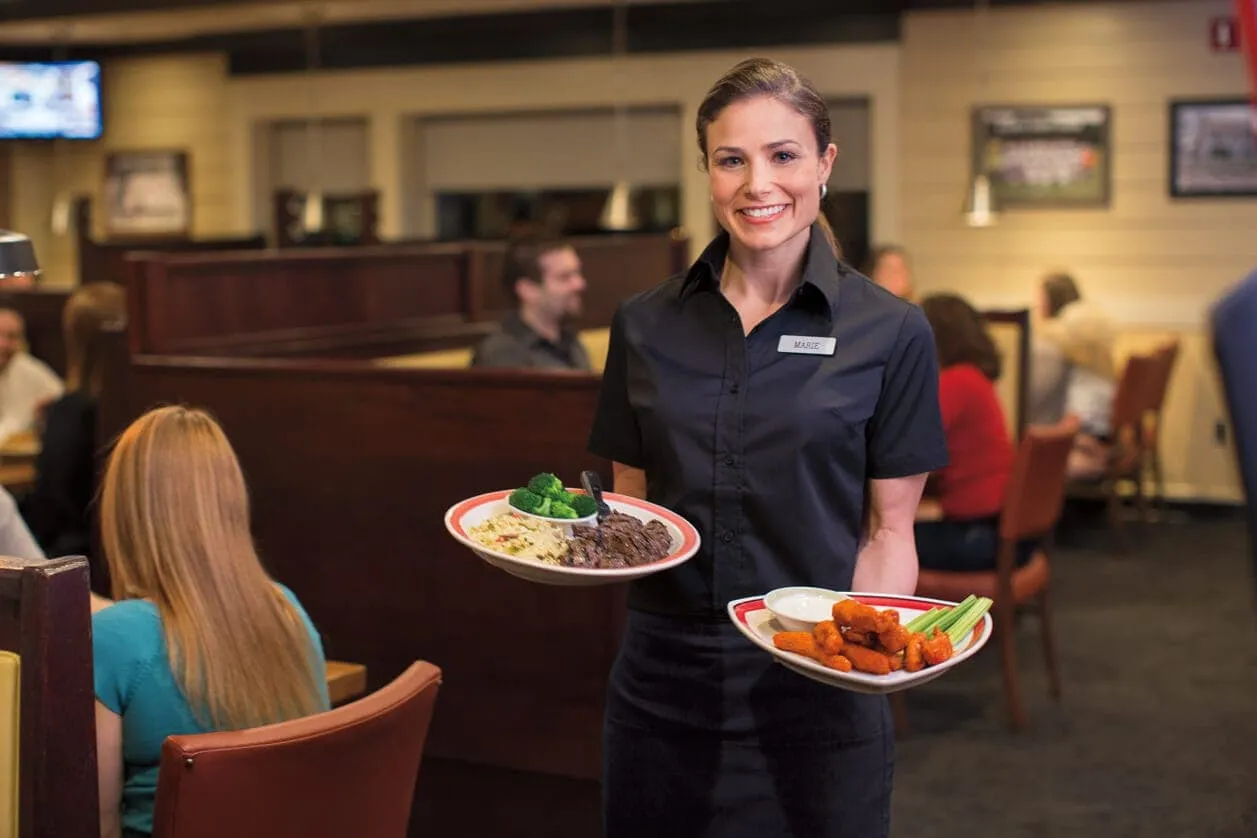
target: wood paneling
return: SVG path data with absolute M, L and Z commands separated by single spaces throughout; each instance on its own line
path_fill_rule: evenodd
M 599 468 L 609 480 L 609 467 L 584 450 L 599 387 L 597 377 L 473 371 L 384 370 L 353 362 L 135 358 L 128 401 L 133 415 L 156 403 L 185 402 L 213 410 L 233 442 L 249 482 L 257 541 L 264 561 L 276 577 L 293 588 L 323 634 L 329 657 L 364 663 L 373 688 L 389 681 L 414 659 L 434 660 L 447 675 L 428 747 L 433 755 L 509 768 L 590 779 L 599 774 L 599 734 L 605 681 L 617 646 L 624 591 L 620 587 L 573 589 L 530 584 L 488 567 L 446 533 L 442 519 L 449 505 L 490 488 L 515 486 L 540 470 L 576 477 L 583 468 Z
M 422 248 L 368 248 L 293 250 L 252 254 L 207 254 L 191 255 L 135 254 L 130 299 L 132 347 L 143 352 L 171 352 L 198 338 L 242 335 L 290 328 L 374 323 L 416 317 L 458 314 L 464 310 L 467 293 L 464 249 L 455 246 Z

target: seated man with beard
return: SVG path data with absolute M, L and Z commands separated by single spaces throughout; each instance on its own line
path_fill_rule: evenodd
M 586 286 L 580 259 L 572 246 L 561 240 L 533 235 L 512 241 L 508 247 L 504 264 L 503 283 L 508 294 L 517 300 L 518 310 L 506 318 L 500 331 L 488 336 L 476 349 L 472 362 L 472 367 L 522 368 L 587 371 L 591 370 L 590 358 L 568 321 L 581 313 L 583 292 Z

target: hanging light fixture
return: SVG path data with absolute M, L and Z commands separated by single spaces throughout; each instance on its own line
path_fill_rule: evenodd
M 983 164 L 981 155 L 975 163 L 976 170 L 969 185 L 964 204 L 963 216 L 967 226 L 980 228 L 993 226 L 997 221 L 1000 210 L 999 203 Z M 989 0 L 976 0 L 976 12 L 977 48 L 975 52 L 981 65 L 979 81 L 979 101 L 985 101 L 988 73 L 985 63 L 986 59 L 988 4 Z M 978 126 L 975 121 L 973 130 L 977 130 Z
M 990 181 L 987 175 L 980 173 L 973 178 L 966 199 L 964 209 L 964 218 L 967 225 L 973 227 L 987 227 L 992 226 L 996 223 L 999 210 L 998 203 L 992 190 Z
M 18 232 L 0 229 L 0 283 L 23 285 L 38 280 L 41 273 L 33 245 L 28 237 Z
M 617 177 L 600 217 L 600 227 L 605 230 L 622 231 L 637 229 L 639 224 L 633 201 L 633 191 L 627 176 L 628 141 L 627 136 L 626 72 L 627 32 L 626 20 L 627 12 L 627 0 L 616 0 L 613 11 L 613 54 L 616 101 L 613 118 L 613 127 L 615 138 L 615 165 L 617 169 Z
M 321 122 L 314 113 L 317 100 L 317 80 L 316 73 L 319 63 L 319 12 L 317 6 L 311 5 L 306 12 L 306 41 L 309 107 L 310 114 L 307 121 L 306 156 L 306 179 L 308 186 L 304 199 L 301 217 L 301 228 L 306 235 L 318 234 L 324 227 L 324 198 L 320 188 L 321 176 L 322 141 Z

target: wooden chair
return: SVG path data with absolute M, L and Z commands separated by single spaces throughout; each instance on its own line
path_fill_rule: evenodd
M 1155 374 L 1150 382 L 1148 396 L 1148 412 L 1141 426 L 1143 436 L 1142 445 L 1146 463 L 1146 471 L 1151 476 L 1153 485 L 1153 506 L 1164 510 L 1165 502 L 1164 480 L 1160 452 L 1160 435 L 1165 398 L 1180 349 L 1180 339 L 1174 338 L 1161 345 L 1152 355 L 1156 360 Z
M 1040 615 L 1043 649 L 1052 696 L 1059 701 L 1061 688 L 1050 618 L 1049 596 L 1050 564 L 1046 547 L 1040 547 L 1023 567 L 1014 567 L 1018 543 L 1024 539 L 1049 537 L 1059 520 L 1063 506 L 1068 458 L 1078 431 L 1078 419 L 1069 416 L 1057 426 L 1033 426 L 1026 429 L 1012 469 L 1000 518 L 1000 544 L 994 570 L 981 572 L 919 571 L 916 595 L 959 602 L 970 594 L 992 598 L 996 633 L 1002 656 L 1005 698 L 1010 722 L 1014 730 L 1024 727 L 1026 720 L 1017 671 L 1015 648 L 1015 612 L 1020 607 L 1034 607 Z M 906 718 L 901 695 L 896 694 L 896 715 L 906 729 Z
M 16 762 L 17 835 L 23 838 L 98 838 L 99 820 L 88 564 L 81 556 L 39 562 L 0 557 L 0 650 L 5 651 L 10 688 L 16 673 L 17 690 L 7 690 L 10 701 L 16 691 L 17 706 L 0 706 L 0 712 L 12 725 L 15 715 L 18 729 L 16 761 L 10 750 L 0 764 L 11 769 Z M 0 811 L 0 834 L 11 834 L 14 811 Z M 0 785 L 12 790 L 13 777 L 0 769 Z M 0 748 L 14 748 L 14 740 L 6 736 Z
M 250 730 L 168 737 L 163 745 L 154 816 L 154 838 L 271 838 L 287 834 L 307 838 L 405 838 L 418 771 L 441 680 L 441 670 L 426 662 L 416 662 L 389 685 L 355 702 L 312 716 Z
M 1130 539 L 1123 518 L 1122 484 L 1129 483 L 1133 486 L 1134 501 L 1140 521 L 1147 520 L 1147 500 L 1144 489 L 1144 470 L 1147 461 L 1143 428 L 1153 400 L 1162 363 L 1157 356 L 1136 354 L 1129 357 L 1119 379 L 1110 420 L 1111 438 L 1103 473 L 1098 482 L 1088 481 L 1075 482 L 1067 488 L 1071 496 L 1104 499 L 1108 521 L 1117 551 L 1125 552 L 1129 549 Z

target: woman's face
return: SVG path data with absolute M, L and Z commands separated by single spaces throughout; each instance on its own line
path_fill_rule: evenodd
M 878 284 L 897 296 L 903 298 L 911 297 L 912 291 L 912 283 L 910 271 L 904 258 L 900 254 L 891 252 L 883 255 L 876 265 L 872 279 Z
M 1040 284 L 1038 291 L 1038 313 L 1041 318 L 1046 320 L 1051 318 L 1051 306 L 1049 297 L 1045 284 Z
M 807 235 L 819 212 L 821 185 L 827 181 L 837 151 L 833 143 L 818 155 L 815 134 L 808 119 L 772 97 L 757 97 L 729 105 L 707 128 L 708 168 L 713 208 L 718 220 L 735 242 L 750 250 L 769 251 L 801 235 Z

